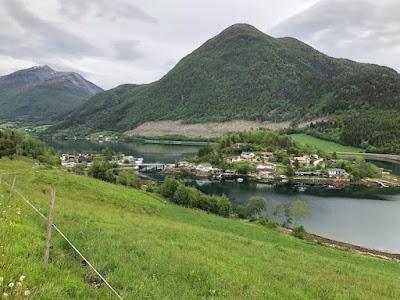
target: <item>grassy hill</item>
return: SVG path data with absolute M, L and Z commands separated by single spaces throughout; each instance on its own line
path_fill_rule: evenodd
M 26 159 L 9 160 L 4 158 L 0 160 L 0 171 L 3 175 L 3 181 L 10 182 L 14 174 L 18 175 L 16 188 L 44 213 L 47 213 L 51 187 L 57 188 L 54 222 L 125 299 L 211 299 L 216 298 L 239 299 L 396 299 L 400 293 L 400 284 L 398 263 L 392 262 L 302 241 L 255 224 L 245 223 L 166 203 L 159 196 L 68 173 L 63 170 L 46 168 Z M 18 281 L 21 275 L 26 276 L 23 289 L 28 288 L 40 299 L 117 299 L 105 285 L 95 289 L 93 282 L 100 283 L 98 279 L 59 235 L 53 231 L 51 258 L 47 273 L 42 274 L 43 251 L 45 238 L 46 224 L 17 194 L 10 201 L 8 188 L 1 184 L 0 189 L 0 252 L 2 252 L 0 274 L 4 279 L 0 291 L 10 292 L 9 283 Z
M 222 122 L 239 119 L 257 121 L 290 121 L 297 122 L 311 119 L 330 113 L 329 109 L 334 93 L 347 84 L 347 78 L 365 74 L 373 74 L 395 78 L 400 77 L 395 71 L 389 68 L 376 65 L 359 63 L 344 59 L 332 58 L 293 38 L 273 38 L 247 24 L 236 24 L 226 29 L 180 61 L 174 68 L 158 81 L 142 86 L 126 85 L 95 95 L 81 108 L 64 117 L 61 123 L 52 128 L 50 132 L 60 131 L 85 134 L 101 130 L 127 131 L 147 121 L 172 120 L 182 120 L 187 123 Z
M 331 141 L 322 140 L 315 137 L 304 134 L 293 134 L 289 136 L 294 140 L 300 143 L 309 145 L 322 150 L 329 153 L 336 152 L 343 152 L 356 153 L 365 152 L 365 150 L 360 148 L 356 148 L 342 145 Z

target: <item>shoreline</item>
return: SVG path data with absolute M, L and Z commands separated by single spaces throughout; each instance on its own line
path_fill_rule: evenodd
M 284 178 L 277 176 L 261 176 L 257 174 L 252 174 L 248 175 L 241 175 L 237 177 L 239 177 L 257 181 L 257 182 L 262 183 L 270 181 L 278 182 L 282 182 L 286 180 L 290 182 L 297 183 L 302 183 L 310 185 L 330 185 L 334 186 L 351 185 L 355 185 L 374 186 L 378 187 L 382 185 L 376 181 L 366 180 L 353 181 L 345 180 L 335 180 L 327 178 L 306 178 L 300 177 Z M 185 169 L 172 169 L 164 169 L 161 173 L 165 175 L 169 175 L 188 176 L 198 178 L 212 178 L 213 174 L 210 173 L 193 171 Z M 390 187 L 400 187 L 400 183 L 394 183 L 390 183 Z
M 309 234 L 309 235 L 320 241 L 327 246 L 336 247 L 343 250 L 350 249 L 354 252 L 372 256 L 388 260 L 394 260 L 392 261 L 400 262 L 400 253 L 392 253 L 374 249 L 372 249 L 345 242 L 338 241 L 315 234 L 306 232 Z

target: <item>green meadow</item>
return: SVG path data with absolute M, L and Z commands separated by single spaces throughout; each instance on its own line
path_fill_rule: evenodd
M 56 196 L 54 222 L 57 226 L 120 294 L 125 299 L 398 299 L 400 295 L 400 269 L 398 263 L 384 260 L 297 239 L 253 223 L 243 223 L 234 218 L 224 218 L 201 211 L 173 205 L 158 195 L 128 188 L 69 173 L 62 169 L 39 166 L 31 160 L 21 158 L 11 161 L 3 157 L 0 161 L 3 183 L 0 187 L 0 276 L 4 278 L 0 290 L 9 294 L 11 299 L 18 299 L 17 295 L 28 290 L 35 299 L 118 299 L 106 286 L 101 281 L 53 228 L 49 266 L 46 273 L 42 273 L 46 227 L 46 222 L 16 194 L 10 199 L 9 189 L 3 182 L 11 183 L 14 174 L 18 174 L 16 188 L 46 216 L 51 188 L 56 188 Z M 27 276 L 21 287 L 8 288 L 10 282 L 17 283 L 22 275 Z
M 364 149 L 346 146 L 333 142 L 324 140 L 305 134 L 291 134 L 290 137 L 294 140 L 303 144 L 307 144 L 315 147 L 329 153 L 336 152 L 343 152 L 360 153 L 364 153 L 365 151 Z

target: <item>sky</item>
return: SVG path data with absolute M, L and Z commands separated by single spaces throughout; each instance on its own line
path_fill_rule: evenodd
M 148 83 L 159 79 L 171 69 L 184 57 L 229 26 L 236 23 L 247 23 L 274 37 L 294 37 L 308 44 L 327 55 L 389 66 L 400 72 L 400 1 L 396 0 L 250 0 L 246 1 L 240 0 L 85 0 L 0 0 L 0 75 L 5 75 L 18 70 L 34 66 L 47 65 L 58 71 L 75 71 L 102 88 L 109 89 L 125 83 Z

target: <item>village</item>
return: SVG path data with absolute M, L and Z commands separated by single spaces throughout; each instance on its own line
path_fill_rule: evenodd
M 319 158 L 317 154 L 306 155 L 299 157 L 292 156 L 289 161 L 290 166 L 277 162 L 273 152 L 263 152 L 257 153 L 244 151 L 240 155 L 224 157 L 224 160 L 232 165 L 232 168 L 224 169 L 214 167 L 209 163 L 202 163 L 198 164 L 184 160 L 179 162 L 175 165 L 168 166 L 164 172 L 170 174 L 190 174 L 195 176 L 208 177 L 212 177 L 216 179 L 235 179 L 241 182 L 244 177 L 262 180 L 284 180 L 288 178 L 315 178 L 328 179 L 338 181 L 349 181 L 349 176 L 344 168 L 325 168 L 324 159 Z M 244 163 L 249 167 L 242 170 L 234 168 L 239 163 Z M 333 162 L 348 162 L 343 160 L 330 160 Z M 294 170 L 291 174 L 289 170 Z
M 166 175 L 175 175 L 212 178 L 216 180 L 235 180 L 242 183 L 246 178 L 261 181 L 280 181 L 285 182 L 290 181 L 303 183 L 326 184 L 332 184 L 336 185 L 345 184 L 355 184 L 376 185 L 384 187 L 392 185 L 398 185 L 398 179 L 393 175 L 390 181 L 366 178 L 366 180 L 354 180 L 353 176 L 348 169 L 356 162 L 343 159 L 326 159 L 319 157 L 316 153 L 300 156 L 288 155 L 283 161 L 279 161 L 274 152 L 258 152 L 242 151 L 239 155 L 223 157 L 223 164 L 226 168 L 215 166 L 208 162 L 196 163 L 196 159 L 181 160 L 173 164 L 149 163 L 144 163 L 143 158 L 136 158 L 130 155 L 125 155 L 121 153 L 85 154 L 81 153 L 69 154 L 62 154 L 61 159 L 61 163 L 63 167 L 72 168 L 82 166 L 86 169 L 90 168 L 94 159 L 102 160 L 114 165 L 113 170 L 117 173 L 123 170 L 138 172 L 160 172 Z M 391 176 L 389 170 L 380 169 L 381 175 Z

